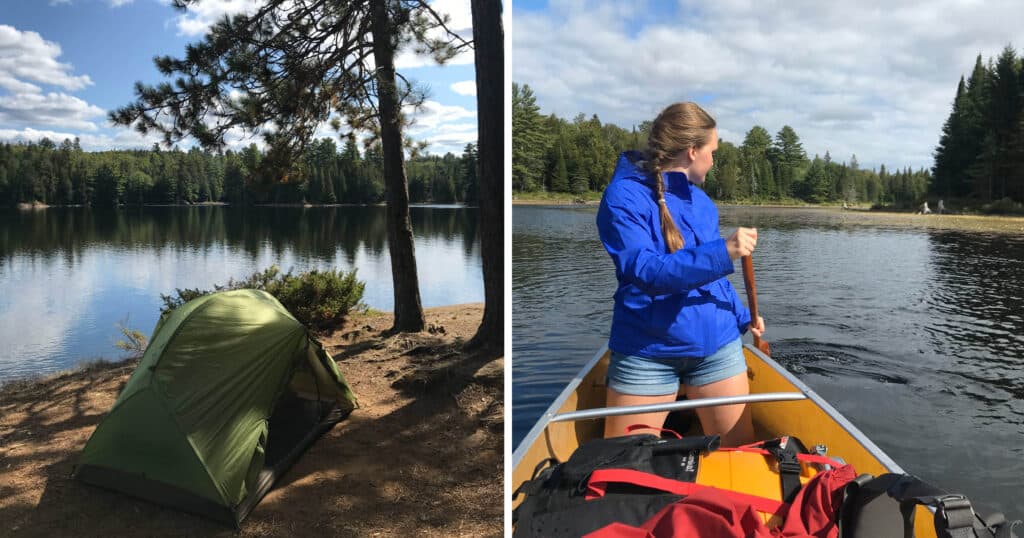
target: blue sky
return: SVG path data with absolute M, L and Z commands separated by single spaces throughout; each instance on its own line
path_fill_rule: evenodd
M 1016 0 L 863 0 L 848 2 L 730 0 L 702 1 L 522 0 L 513 3 L 511 35 L 512 80 L 532 87 L 542 112 L 570 118 L 581 112 L 627 128 L 654 117 L 662 107 L 676 101 L 697 101 L 717 119 L 721 138 L 739 145 L 752 126 L 761 125 L 773 135 L 787 124 L 795 129 L 810 157 L 829 151 L 834 160 L 847 161 L 855 154 L 861 167 L 932 167 L 932 155 L 951 105 L 960 75 L 968 75 L 978 54 L 994 59 L 1008 43 L 1021 55 L 1024 42 L 1024 4 Z
M 183 13 L 169 6 L 168 0 L 4 0 L 0 16 L 0 140 L 14 141 L 37 140 L 45 135 L 57 140 L 78 136 L 86 151 L 151 146 L 156 137 L 143 137 L 129 129 L 110 126 L 105 113 L 132 102 L 135 81 L 153 84 L 164 80 L 153 65 L 152 58 L 158 55 L 182 56 L 186 44 L 200 40 L 206 28 L 225 13 L 252 9 L 253 0 L 207 0 Z M 443 68 L 407 52 L 397 58 L 401 73 L 431 88 L 425 108 L 416 115 L 416 124 L 407 131 L 413 139 L 430 141 L 429 153 L 461 152 L 466 143 L 476 141 L 475 87 L 471 53 L 461 55 Z M 467 37 L 472 31 L 468 0 L 436 0 L 431 4 L 439 11 L 451 14 L 454 29 Z M 236 147 L 260 140 L 233 136 L 229 142 Z M 333 136 L 326 125 L 318 134 Z

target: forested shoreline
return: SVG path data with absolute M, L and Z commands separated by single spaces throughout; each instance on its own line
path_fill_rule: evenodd
M 747 202 L 865 203 L 906 208 L 921 204 L 931 177 L 929 170 L 904 168 L 889 171 L 883 164 L 878 171 L 860 169 L 855 155 L 847 162 L 836 162 L 828 152 L 823 156 L 808 157 L 795 130 L 786 124 L 773 137 L 763 126 L 755 125 L 748 131 L 741 145 L 721 140 L 715 156 L 715 166 L 708 174 L 704 188 L 713 198 L 724 201 Z M 603 190 L 610 178 L 618 155 L 623 151 L 643 148 L 650 122 L 646 121 L 629 129 L 602 122 L 596 114 L 588 118 L 581 113 L 570 122 L 554 115 L 542 116 L 530 86 L 513 83 L 513 190 L 519 192 L 563 192 L 577 194 Z
M 773 135 L 760 124 L 749 128 L 740 144 L 721 140 L 704 188 L 716 200 L 743 203 L 849 204 L 905 210 L 919 208 L 923 202 L 945 199 L 946 205 L 986 212 L 1023 212 L 1024 188 L 1024 70 L 1021 59 L 1008 45 L 997 60 L 983 63 L 980 54 L 968 80 L 961 77 L 949 117 L 937 145 L 932 169 L 880 166 L 876 169 L 861 169 L 855 154 L 840 162 L 830 154 L 808 156 L 796 131 L 787 124 Z M 542 115 L 535 96 L 528 84 L 512 83 L 513 145 L 513 193 L 538 196 L 560 192 L 586 199 L 602 191 L 610 179 L 618 155 L 625 150 L 643 149 L 650 121 L 624 128 L 581 113 L 569 121 L 554 114 Z
M 77 139 L 56 143 L 46 138 L 32 143 L 0 143 L 0 207 L 22 204 L 77 205 L 96 207 L 112 207 L 124 205 L 187 205 L 207 203 L 252 204 L 372 204 L 384 202 L 385 191 L 380 150 L 372 146 L 361 152 L 354 141 L 348 140 L 340 149 L 330 137 L 316 140 L 292 169 L 287 181 L 278 183 L 262 178 L 260 164 L 265 155 L 254 143 L 240 151 L 211 152 L 197 148 L 163 150 L 158 144 L 147 150 L 83 151 Z M 414 203 L 459 203 L 474 204 L 478 203 L 477 153 L 475 144 L 468 144 L 461 155 L 417 155 L 406 161 L 410 201 Z

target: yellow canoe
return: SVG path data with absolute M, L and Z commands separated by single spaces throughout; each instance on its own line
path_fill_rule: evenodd
M 873 475 L 905 472 L 892 459 L 819 395 L 776 362 L 749 344 L 744 347 L 751 393 L 747 400 L 750 407 L 756 434 L 759 439 L 769 439 L 787 435 L 796 437 L 809 447 L 825 445 L 828 457 L 839 458 L 855 467 L 858 474 L 869 473 Z M 603 435 L 603 421 L 600 417 L 611 413 L 626 414 L 605 408 L 605 382 L 609 352 L 605 347 L 593 357 L 570 382 L 522 441 L 513 454 L 512 489 L 528 480 L 538 464 L 549 457 L 565 462 L 578 446 L 587 441 Z M 710 467 L 719 471 L 698 473 L 697 483 L 767 496 L 765 487 L 778 490 L 777 477 L 767 485 L 743 483 L 737 478 L 751 476 L 747 469 L 721 469 L 731 465 L 730 453 L 711 454 L 720 458 Z M 916 537 L 935 537 L 932 512 L 920 505 L 915 520 Z M 697 406 L 717 403 L 709 401 L 684 400 L 668 406 Z M 513 499 L 513 508 L 523 499 Z M 737 401 L 717 401 L 718 405 Z

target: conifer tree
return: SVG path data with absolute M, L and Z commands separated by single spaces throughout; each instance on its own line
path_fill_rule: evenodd
M 555 151 L 557 152 L 551 183 L 551 190 L 554 192 L 569 192 L 569 177 L 563 150 L 560 144 Z
M 513 188 L 520 191 L 533 191 L 541 187 L 542 159 L 549 137 L 544 126 L 532 89 L 527 85 L 512 84 L 512 174 Z
M 794 129 L 788 125 L 784 125 L 776 135 L 773 145 L 778 156 L 778 174 L 777 178 L 780 196 L 792 196 L 794 192 L 794 186 L 797 182 L 800 171 L 806 167 L 807 155 L 803 148 L 799 138 Z
M 745 179 L 748 186 L 746 192 L 755 197 L 766 197 L 771 195 L 776 187 L 770 164 L 767 157 L 767 151 L 771 144 L 771 138 L 767 130 L 756 124 L 747 133 L 741 148 L 747 176 Z

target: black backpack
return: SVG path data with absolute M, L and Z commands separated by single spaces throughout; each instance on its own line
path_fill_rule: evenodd
M 606 468 L 629 469 L 655 474 L 678 481 L 695 482 L 701 452 L 716 450 L 719 445 L 719 436 L 666 439 L 654 435 L 645 434 L 593 440 L 580 446 L 566 462 L 562 463 L 549 459 L 540 463 L 532 478 L 519 486 L 513 494 L 513 499 L 524 493 L 526 497 L 513 512 L 514 537 L 550 536 L 581 536 L 615 522 L 638 526 L 665 507 L 684 497 L 635 486 L 618 485 L 600 498 L 587 501 L 584 497 L 588 480 L 593 471 Z
M 934 508 L 934 524 L 938 538 L 1016 538 L 1013 528 L 1021 521 L 1007 521 L 1003 514 L 995 512 L 985 517 L 976 512 L 969 500 L 962 495 L 949 493 L 930 485 L 911 475 L 899 474 L 884 474 L 876 477 L 866 474 L 847 484 L 839 516 L 839 538 L 913 538 L 915 509 L 919 504 Z

